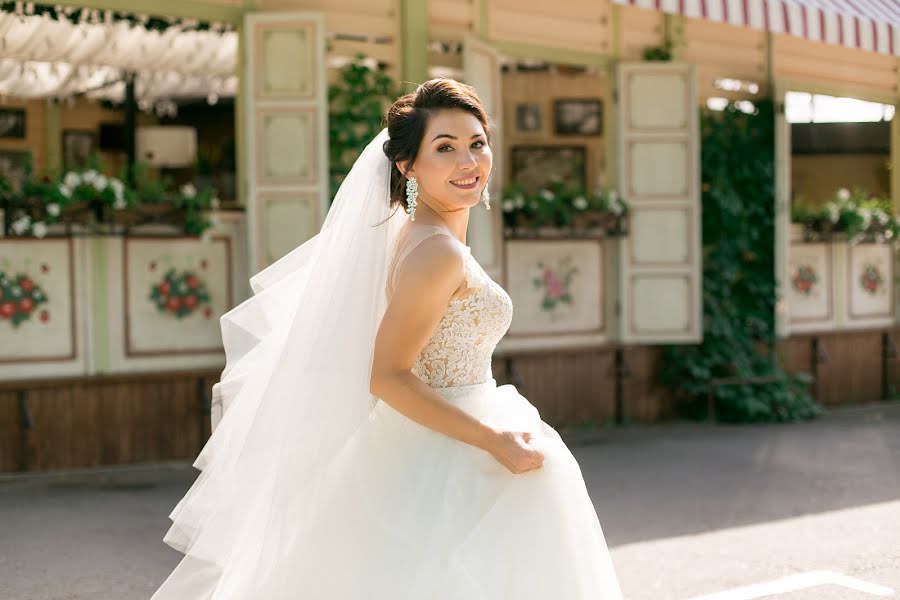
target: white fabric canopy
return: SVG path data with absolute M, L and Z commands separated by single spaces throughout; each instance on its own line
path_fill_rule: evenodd
M 64 97 L 91 90 L 89 97 L 121 101 L 124 97 L 123 72 L 136 72 L 136 94 L 139 100 L 148 103 L 160 98 L 195 96 L 234 96 L 237 89 L 236 67 L 238 38 L 234 31 L 186 30 L 177 23 L 163 31 L 149 30 L 140 24 L 121 20 L 105 23 L 77 23 L 66 20 L 55 20 L 46 15 L 22 15 L 0 12 L 0 88 L 0 94 L 19 97 Z

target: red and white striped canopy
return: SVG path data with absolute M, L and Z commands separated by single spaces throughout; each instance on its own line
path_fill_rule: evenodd
M 705 19 L 779 33 L 785 33 L 808 39 L 900 56 L 900 0 L 613 0 L 614 3 L 659 10 L 667 13 Z

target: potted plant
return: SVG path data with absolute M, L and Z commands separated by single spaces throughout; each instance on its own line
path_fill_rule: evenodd
M 105 175 L 95 168 L 66 172 L 55 180 L 48 175 L 36 176 L 28 169 L 26 178 L 18 190 L 7 180 L 0 177 L 0 204 L 4 217 L 4 231 L 7 235 L 45 237 L 53 224 L 64 223 L 67 227 L 74 224 L 84 225 L 89 231 L 103 225 L 118 225 L 116 232 L 125 233 L 133 226 L 146 223 L 161 223 L 176 226 L 189 235 L 200 235 L 215 223 L 206 214 L 220 206 L 213 188 L 206 186 L 199 189 L 189 182 L 176 189 L 170 179 L 151 180 L 141 166 L 136 172 L 137 186 L 128 186 L 122 179 Z
M 803 227 L 803 241 L 827 241 L 832 239 L 836 234 L 846 238 L 850 243 L 867 242 L 883 243 L 895 241 L 900 233 L 900 222 L 892 213 L 889 199 L 874 197 L 860 188 L 849 189 L 840 187 L 821 208 L 807 208 L 801 205 L 795 206 L 792 210 L 792 220 Z
M 598 187 L 590 191 L 566 183 L 558 179 L 554 179 L 533 193 L 520 184 L 512 184 L 504 190 L 502 204 L 504 227 L 508 237 L 572 236 L 577 237 L 592 237 L 619 236 L 627 233 L 628 204 L 612 189 Z

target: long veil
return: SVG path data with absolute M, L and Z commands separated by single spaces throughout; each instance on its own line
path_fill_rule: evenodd
M 254 295 L 222 316 L 220 320 L 227 365 L 213 391 L 213 433 L 193 464 L 202 473 L 170 514 L 173 523 L 163 541 L 186 554 L 151 600 L 250 598 L 292 544 L 301 542 L 317 512 L 319 485 L 332 460 L 365 422 L 376 400 L 368 393 L 375 336 L 386 307 L 385 285 L 388 262 L 406 213 L 389 208 L 390 162 L 381 149 L 388 136 L 385 128 L 368 144 L 341 185 L 320 232 L 250 280 Z

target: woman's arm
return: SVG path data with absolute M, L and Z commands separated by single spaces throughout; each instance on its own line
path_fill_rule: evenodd
M 411 371 L 416 359 L 430 338 L 445 313 L 450 299 L 465 279 L 464 258 L 451 239 L 443 235 L 434 235 L 421 242 L 404 260 L 390 301 L 376 337 L 370 391 L 400 413 L 421 425 L 489 452 L 515 473 L 540 466 L 544 456 L 526 444 L 529 435 L 519 432 L 500 431 L 482 422 L 441 396 Z

